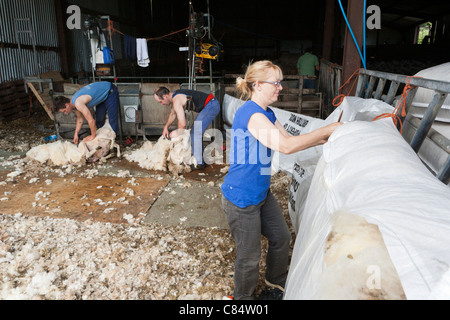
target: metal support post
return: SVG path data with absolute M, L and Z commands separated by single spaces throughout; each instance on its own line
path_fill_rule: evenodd
M 442 106 L 448 94 L 441 93 L 437 93 L 434 97 L 426 111 L 419 127 L 413 139 L 412 138 L 411 146 L 416 153 L 418 153 L 433 124 L 436 118 L 438 113 Z
M 445 184 L 449 184 L 450 180 L 450 157 L 446 164 L 437 175 L 437 178 Z

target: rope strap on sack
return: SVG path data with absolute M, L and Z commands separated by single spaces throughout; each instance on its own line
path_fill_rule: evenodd
M 359 75 L 361 69 L 357 69 L 349 78 L 339 89 L 339 93 L 345 87 L 350 84 L 350 83 L 353 79 L 353 83 L 350 89 L 351 90 L 348 90 L 347 94 L 341 94 L 334 98 L 332 103 L 334 107 L 339 107 L 342 103 L 345 97 L 347 97 L 354 88 L 357 82 Z
M 406 100 L 411 90 L 415 89 L 415 87 L 411 85 L 411 80 L 414 78 L 420 78 L 422 77 L 410 76 L 409 76 L 406 81 L 406 85 L 404 89 L 400 99 L 397 104 L 396 107 L 392 113 L 388 113 L 382 114 L 373 119 L 373 121 L 376 121 L 380 119 L 388 118 L 392 118 L 395 125 L 395 126 L 400 125 L 400 132 L 402 135 L 403 131 L 403 125 L 400 116 L 398 115 L 401 109 L 401 116 L 402 118 L 406 117 Z

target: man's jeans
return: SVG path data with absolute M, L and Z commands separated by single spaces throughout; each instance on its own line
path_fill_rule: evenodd
M 203 134 L 220 112 L 220 105 L 217 99 L 214 99 L 209 102 L 199 114 L 194 123 L 194 125 L 191 131 L 191 143 L 194 157 L 199 165 L 203 165 Z
M 261 257 L 261 235 L 265 236 L 269 241 L 269 247 L 266 262 L 266 280 L 273 284 L 285 287 L 288 270 L 289 253 L 291 237 L 290 232 L 280 208 L 273 194 L 269 191 L 267 198 L 258 205 L 245 208 L 239 208 L 222 196 L 223 209 L 226 215 L 230 227 L 231 233 L 236 245 L 236 255 L 234 279 L 235 284 L 234 297 L 235 300 L 246 300 L 255 299 L 254 294 L 259 276 L 259 264 Z
M 116 134 L 118 133 L 119 105 L 119 96 L 117 87 L 113 86 L 111 90 L 107 99 L 96 107 L 96 126 L 98 130 L 103 127 L 106 121 L 106 114 L 108 115 L 108 119 L 109 123 Z

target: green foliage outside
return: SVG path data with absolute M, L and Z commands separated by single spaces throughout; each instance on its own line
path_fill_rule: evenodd
M 425 37 L 427 36 L 431 36 L 431 31 L 432 25 L 430 21 L 419 26 L 419 32 L 417 44 L 422 44 Z

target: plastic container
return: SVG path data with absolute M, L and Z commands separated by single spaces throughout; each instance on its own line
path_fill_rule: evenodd
M 46 143 L 47 142 L 52 142 L 57 140 L 57 135 L 52 135 L 45 138 Z
M 103 51 L 104 64 L 114 64 L 114 55 L 113 51 L 109 48 L 104 46 Z

